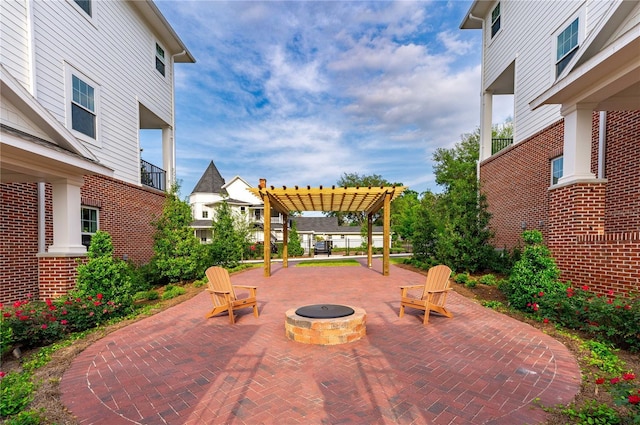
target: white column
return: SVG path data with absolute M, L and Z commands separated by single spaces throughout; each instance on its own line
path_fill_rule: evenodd
M 86 248 L 82 245 L 81 232 L 81 187 L 83 184 L 82 178 L 78 180 L 65 180 L 57 181 L 52 183 L 53 225 L 53 245 L 49 246 L 48 253 L 65 254 L 82 254 L 86 253 Z
M 568 107 L 563 107 L 561 112 L 564 117 L 564 136 L 563 159 L 563 177 L 559 179 L 558 184 L 566 184 L 580 181 L 596 179 L 596 177 L 591 171 L 592 118 L 593 109 L 593 105 L 572 105 Z
M 489 158 L 492 154 L 492 106 L 493 94 L 490 92 L 484 92 L 482 96 L 481 113 L 480 140 L 480 161 Z
M 166 188 L 167 192 L 176 181 L 176 167 L 174 133 L 172 128 L 168 126 L 162 128 L 162 140 L 163 162 L 163 168 L 166 172 Z

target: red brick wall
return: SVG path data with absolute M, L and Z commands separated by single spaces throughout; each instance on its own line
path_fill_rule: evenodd
M 522 227 L 525 222 L 527 229 L 540 229 L 546 237 L 548 222 L 549 189 L 551 179 L 550 160 L 562 154 L 562 144 L 564 127 L 563 122 L 558 122 L 535 135 L 527 141 L 513 145 L 481 164 L 481 183 L 483 192 L 487 194 L 489 212 L 492 214 L 491 227 L 496 233 L 492 244 L 497 248 L 512 248 L 522 245 L 520 236 L 523 231 Z
M 0 185 L 0 256 L 2 263 L 3 274 L 0 286 L 0 302 L 6 303 L 23 299 L 30 295 L 37 298 L 50 297 L 72 287 L 75 282 L 75 268 L 77 257 L 52 257 L 45 255 L 38 259 L 37 209 L 38 200 L 36 183 L 13 183 Z M 100 229 L 109 232 L 112 236 L 116 256 L 121 258 L 125 255 L 137 264 L 143 264 L 149 261 L 153 254 L 153 227 L 150 222 L 161 214 L 165 197 L 164 193 L 150 189 L 142 188 L 113 179 L 99 176 L 85 176 L 85 183 L 81 190 L 83 204 L 98 207 Z M 45 193 L 46 229 L 45 238 L 47 247 L 53 243 L 51 186 L 47 184 Z
M 562 279 L 581 285 L 587 285 L 601 292 L 612 290 L 617 292 L 640 289 L 640 239 L 637 232 L 640 227 L 640 111 L 625 112 L 608 112 L 607 117 L 607 138 L 605 158 L 605 183 L 578 184 L 549 190 L 550 159 L 562 154 L 563 122 L 558 122 L 527 140 L 513 146 L 481 164 L 481 181 L 493 215 L 491 226 L 496 233 L 494 245 L 499 248 L 503 247 L 512 248 L 519 244 L 521 231 L 520 222 L 526 221 L 529 229 L 537 227 L 541 230 L 562 272 Z M 594 112 L 592 132 L 592 172 L 597 175 L 599 114 Z M 545 224 L 539 227 L 541 219 Z
M 38 298 L 38 261 L 36 257 L 38 250 L 38 229 L 37 212 L 38 204 L 37 183 L 16 183 L 14 184 L 0 184 L 0 256 L 2 275 L 0 286 L 0 302 L 6 302 L 24 299 L 29 295 Z

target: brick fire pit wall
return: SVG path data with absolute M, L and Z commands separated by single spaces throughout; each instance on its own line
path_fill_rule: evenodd
M 320 319 L 303 317 L 296 314 L 297 307 L 286 311 L 285 331 L 287 336 L 290 340 L 306 344 L 327 345 L 334 345 L 347 343 L 359 340 L 366 335 L 366 312 L 363 308 L 350 307 L 354 310 L 354 314 L 345 317 Z

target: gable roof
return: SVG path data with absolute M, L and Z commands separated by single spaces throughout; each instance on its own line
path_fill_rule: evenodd
M 194 188 L 192 193 L 223 193 L 223 186 L 225 185 L 225 181 L 216 167 L 212 160 L 209 165 Z

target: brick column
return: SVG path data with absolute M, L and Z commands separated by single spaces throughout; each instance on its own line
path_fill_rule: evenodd
M 588 235 L 604 235 L 605 217 L 605 196 L 606 182 L 594 180 L 593 182 L 578 183 L 550 188 L 548 240 L 548 245 L 561 271 L 563 280 L 571 280 L 578 285 L 585 277 L 574 275 L 566 270 L 575 270 L 578 263 L 585 260 L 582 246 L 577 243 L 577 238 Z
M 77 276 L 77 267 L 80 262 L 86 261 L 86 255 L 76 255 L 70 254 L 66 255 L 56 254 L 38 254 L 38 277 L 39 297 L 41 300 L 54 299 L 64 295 L 75 288 Z

